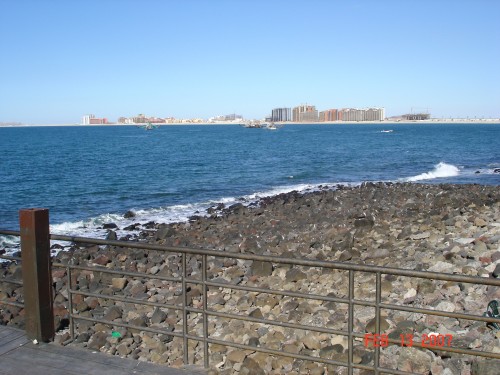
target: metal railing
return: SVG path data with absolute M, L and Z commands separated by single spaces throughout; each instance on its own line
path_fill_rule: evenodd
M 337 262 L 287 258 L 281 257 L 175 247 L 128 241 L 107 240 L 50 234 L 50 239 L 75 243 L 111 246 L 120 249 L 138 249 L 180 255 L 180 276 L 163 276 L 101 267 L 72 264 L 53 264 L 67 269 L 68 305 L 71 337 L 75 339 L 75 320 L 81 320 L 181 338 L 183 342 L 183 362 L 188 365 L 188 340 L 194 340 L 203 344 L 204 367 L 209 367 L 210 352 L 209 345 L 214 344 L 277 356 L 286 357 L 328 365 L 347 367 L 350 375 L 356 369 L 372 370 L 376 373 L 403 374 L 412 374 L 404 371 L 387 368 L 380 365 L 382 346 L 375 340 L 367 340 L 367 334 L 354 330 L 355 305 L 375 309 L 375 325 L 370 338 L 382 336 L 381 327 L 382 310 L 405 313 L 411 313 L 489 323 L 500 323 L 500 319 L 479 315 L 457 312 L 441 311 L 433 309 L 382 302 L 382 275 L 388 275 L 413 279 L 427 279 L 458 283 L 466 283 L 478 286 L 500 286 L 500 279 L 439 273 Z M 209 259 L 222 258 L 247 261 L 271 263 L 275 269 L 278 264 L 290 267 L 312 267 L 328 272 L 345 272 L 347 281 L 347 297 L 336 296 L 240 284 L 215 281 L 208 276 Z M 238 291 L 242 293 L 253 293 L 320 301 L 324 303 L 332 302 L 347 307 L 347 330 L 295 323 L 291 321 L 281 321 L 250 315 L 246 310 L 241 314 L 217 311 L 209 307 L 208 294 L 214 287 L 217 291 L 224 290 Z M 263 325 L 346 337 L 348 343 L 347 360 L 330 359 L 308 354 L 294 353 L 271 348 L 244 344 L 214 338 L 209 331 L 209 319 L 219 319 L 240 320 L 240 321 Z M 162 303 L 80 290 L 72 282 L 72 274 L 79 271 L 97 272 L 143 279 L 155 279 L 180 285 L 182 304 Z M 182 315 L 182 332 L 133 325 L 123 322 L 112 321 L 79 315 L 74 311 L 73 297 L 77 295 L 125 303 L 142 305 L 179 311 Z M 422 341 L 412 343 L 414 347 L 445 353 L 453 353 L 487 358 L 500 359 L 500 354 L 449 345 L 427 345 Z M 355 297 L 355 273 L 366 273 L 375 276 L 375 300 L 364 300 Z M 367 348 L 373 348 L 373 364 L 354 362 L 354 344 L 364 343 Z M 190 314 L 200 314 L 202 318 L 202 336 L 190 333 L 187 320 Z M 201 275 L 198 279 L 191 276 L 187 270 L 187 257 L 201 257 Z M 196 307 L 188 301 L 189 284 L 201 286 L 201 304 Z M 20 232 L 0 230 L 0 234 L 23 237 L 23 227 Z M 401 340 L 385 337 L 385 343 L 404 346 Z M 23 267 L 25 260 L 23 242 L 21 238 Z M 1 256 L 17 262 L 20 258 Z M 14 304 L 8 301 L 0 301 L 0 304 Z

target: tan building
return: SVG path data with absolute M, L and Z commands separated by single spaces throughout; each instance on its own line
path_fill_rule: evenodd
M 348 121 L 352 122 L 371 121 L 381 121 L 385 119 L 385 108 L 368 108 L 364 109 L 352 108 L 344 108 L 339 110 L 337 115 L 338 121 Z
M 338 110 L 336 109 L 328 109 L 330 110 L 321 111 L 319 114 L 319 120 L 320 122 L 324 122 L 337 121 L 338 119 Z
M 292 121 L 295 122 L 318 122 L 319 117 L 318 116 L 318 111 L 317 111 L 315 106 L 311 106 L 306 104 L 305 105 L 301 105 L 293 108 L 292 113 Z

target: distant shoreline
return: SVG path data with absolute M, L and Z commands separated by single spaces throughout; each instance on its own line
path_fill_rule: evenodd
M 387 125 L 400 124 L 404 125 L 413 124 L 468 124 L 472 125 L 477 124 L 500 124 L 500 119 L 429 119 L 431 120 L 397 121 L 390 120 L 376 121 L 341 121 L 319 122 L 310 123 L 288 122 L 282 123 L 285 125 L 380 125 L 389 124 Z M 84 127 L 105 127 L 128 126 L 142 126 L 145 124 L 120 124 L 116 123 L 106 124 L 99 124 L 85 125 L 73 123 L 68 124 L 17 124 L 13 125 L 5 124 L 0 124 L 0 128 L 9 127 L 61 127 L 65 126 Z M 219 125 L 228 125 L 239 126 L 243 123 L 211 122 L 205 122 L 201 123 L 166 123 L 154 124 L 161 126 L 176 126 Z

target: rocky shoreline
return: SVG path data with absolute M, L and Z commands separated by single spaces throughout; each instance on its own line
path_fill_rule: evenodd
M 242 203 L 226 207 L 222 204 L 209 208 L 206 215 L 194 216 L 184 223 L 133 225 L 119 229 L 132 231 L 119 239 L 143 241 L 156 244 L 302 259 L 335 261 L 492 278 L 500 277 L 500 190 L 498 186 L 365 183 L 357 187 L 321 187 L 318 192 L 304 193 L 292 192 L 262 199 L 248 207 Z M 342 330 L 346 329 L 346 306 L 329 302 L 226 289 L 210 288 L 208 294 L 209 309 L 223 313 L 236 313 L 278 321 L 299 323 Z M 340 297 L 347 296 L 347 280 L 343 272 L 222 258 L 211 258 L 207 276 L 212 280 L 240 285 L 265 287 Z M 404 278 L 385 275 L 382 281 L 382 299 L 388 302 L 481 316 L 490 300 L 500 300 L 500 287 Z M 347 341 L 341 336 L 322 334 L 233 320 L 219 319 L 210 322 L 209 331 L 212 337 L 248 345 L 344 361 L 347 357 Z M 118 328 L 113 336 L 109 326 L 80 321 L 75 344 L 119 355 L 176 366 L 182 365 L 182 338 Z M 483 323 L 401 312 L 383 312 L 382 327 L 392 338 L 410 332 L 416 336 L 433 332 L 452 335 L 454 344 L 464 348 L 500 353 L 500 332 Z M 500 374 L 500 361 L 446 354 L 440 357 L 440 351 L 392 345 L 382 350 L 381 365 L 426 374 Z M 55 259 L 65 264 L 72 256 L 76 264 L 100 265 L 110 269 L 144 272 L 152 276 L 179 276 L 179 256 L 112 247 L 73 247 L 59 253 Z M 344 369 L 250 351 L 210 345 L 210 361 L 213 373 L 230 374 L 299 374 L 346 373 Z M 129 279 L 111 274 L 78 271 L 71 276 L 79 291 L 103 295 L 125 296 L 154 302 L 180 304 L 179 285 L 153 279 Z M 182 330 L 181 313 L 171 309 L 107 302 L 95 297 L 77 296 L 73 302 L 74 309 L 84 316 L 141 326 L 162 327 L 174 332 Z M 55 341 L 63 342 L 70 336 L 66 329 L 68 308 L 65 268 L 54 268 L 56 321 L 60 329 Z M 360 273 L 356 278 L 356 299 L 374 300 L 374 275 Z M 355 332 L 370 332 L 375 309 L 361 306 L 355 309 Z M 0 324 L 22 325 L 18 309 L 8 307 L 0 314 Z M 370 363 L 373 356 L 371 349 L 359 342 L 354 351 L 356 363 Z M 190 339 L 190 363 L 202 364 L 203 347 Z M 1 285 L 0 296 L 13 300 L 20 299 L 22 292 L 14 286 Z M 201 307 L 201 288 L 193 284 L 188 294 L 189 304 L 194 307 Z M 189 257 L 188 268 L 191 277 L 200 277 L 201 258 Z M 191 332 L 199 334 L 202 327 L 201 316 L 191 313 L 188 321 Z M 20 266 L 12 264 L 2 268 L 2 273 L 20 279 Z M 112 223 L 107 238 L 117 239 Z

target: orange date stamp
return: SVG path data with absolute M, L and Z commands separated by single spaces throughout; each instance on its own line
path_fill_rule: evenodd
M 445 334 L 432 333 L 428 334 L 422 334 L 422 337 L 420 339 L 420 345 L 425 348 L 431 348 L 442 347 L 446 346 L 450 347 L 454 335 L 449 334 Z M 387 347 L 389 344 L 388 334 L 379 334 L 367 333 L 364 337 L 364 346 L 366 347 L 370 346 L 377 347 Z M 412 347 L 415 342 L 415 338 L 413 334 L 401 334 L 399 343 L 401 346 Z

